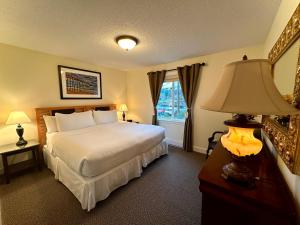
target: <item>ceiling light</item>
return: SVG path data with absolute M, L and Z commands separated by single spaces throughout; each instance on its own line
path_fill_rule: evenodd
M 116 41 L 119 46 L 127 51 L 133 49 L 138 43 L 138 39 L 132 36 L 127 35 L 123 35 L 118 37 L 117 36 Z

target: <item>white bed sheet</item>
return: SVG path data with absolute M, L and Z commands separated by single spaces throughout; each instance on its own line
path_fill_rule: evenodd
M 168 154 L 168 145 L 164 139 L 162 142 L 143 153 L 123 163 L 101 175 L 90 177 L 84 177 L 80 175 L 66 165 L 63 160 L 51 153 L 47 146 L 44 147 L 44 158 L 47 166 L 54 172 L 55 178 L 61 182 L 71 191 L 81 204 L 81 208 L 89 211 L 95 207 L 97 202 L 103 200 L 108 197 L 111 192 L 121 186 L 126 184 L 132 179 L 141 176 L 142 171 L 142 167 L 146 167 L 149 163 L 163 155 Z
M 119 165 L 130 160 L 134 157 L 146 152 L 161 142 L 165 137 L 165 129 L 158 126 L 147 125 L 132 123 L 117 122 L 115 123 L 109 123 L 72 131 L 54 133 L 47 137 L 47 146 L 52 154 L 59 157 L 69 167 L 82 176 L 91 177 L 102 174 Z

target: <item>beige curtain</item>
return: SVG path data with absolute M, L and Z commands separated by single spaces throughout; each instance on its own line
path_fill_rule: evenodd
M 147 73 L 149 80 L 149 82 L 151 94 L 153 105 L 154 110 L 154 114 L 152 120 L 152 124 L 154 125 L 158 125 L 157 116 L 157 111 L 156 107 L 159 99 L 161 89 L 165 78 L 166 72 L 164 69 L 163 71 L 161 71 L 151 72 Z
M 183 149 L 186 151 L 193 151 L 193 130 L 192 121 L 193 103 L 196 93 L 196 89 L 199 78 L 200 68 L 201 68 L 201 64 L 194 64 L 190 66 L 179 67 L 177 68 L 178 74 L 179 79 L 184 97 L 187 107 L 187 116 L 185 120 L 184 133 L 183 145 Z

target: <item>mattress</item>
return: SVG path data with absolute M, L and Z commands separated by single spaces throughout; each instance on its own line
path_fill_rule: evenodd
M 90 177 L 100 175 L 121 164 L 128 161 L 136 156 L 146 152 L 150 149 L 159 144 L 165 137 L 165 132 L 164 128 L 157 126 L 132 123 L 117 122 L 115 123 L 108 123 L 82 129 L 55 133 L 48 136 L 47 143 L 48 148 L 53 155 L 57 156 L 66 163 L 66 165 L 79 174 L 83 176 Z

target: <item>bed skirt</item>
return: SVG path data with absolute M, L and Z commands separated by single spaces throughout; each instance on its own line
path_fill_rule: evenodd
M 142 168 L 147 166 L 154 160 L 163 155 L 168 154 L 168 145 L 164 139 L 161 143 L 144 153 L 135 157 L 128 161 L 114 168 L 103 174 L 93 177 L 83 177 L 70 168 L 59 158 L 53 155 L 48 151 L 46 145 L 43 149 L 46 166 L 55 173 L 55 178 L 65 185 L 75 196 L 81 204 L 82 209 L 89 211 L 95 207 L 97 202 L 106 199 L 110 193 L 119 187 L 124 185 L 134 178 L 141 176 Z

